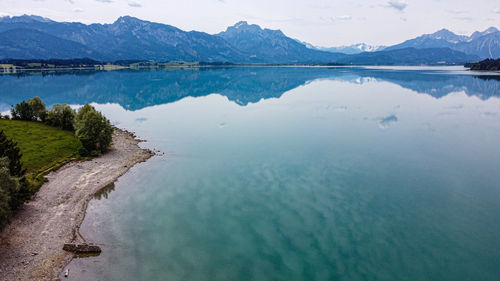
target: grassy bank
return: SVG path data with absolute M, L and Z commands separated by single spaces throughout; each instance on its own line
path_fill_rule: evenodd
M 0 130 L 3 130 L 7 137 L 16 142 L 23 155 L 21 160 L 25 169 L 27 169 L 27 178 L 30 183 L 30 186 L 35 192 L 45 180 L 43 176 L 52 170 L 59 167 L 70 160 L 79 158 L 78 150 L 82 145 L 80 141 L 75 137 L 73 132 L 63 130 L 36 122 L 21 121 L 13 120 L 0 120 Z

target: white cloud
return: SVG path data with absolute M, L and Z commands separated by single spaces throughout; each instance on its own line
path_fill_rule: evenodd
M 471 22 L 472 20 L 472 18 L 470 17 L 455 17 L 453 18 L 457 20 Z
M 132 1 L 127 4 L 131 7 L 137 8 L 142 7 L 142 4 L 138 2 Z
M 459 15 L 467 13 L 467 11 L 463 10 L 448 10 L 448 11 L 450 14 Z
M 73 12 L 77 13 L 81 13 L 85 11 L 84 10 L 80 8 L 77 8 L 73 9 Z
M 348 15 L 345 15 L 336 17 L 338 20 L 345 20 L 345 21 L 353 19 L 352 18 L 352 16 Z
M 331 17 L 324 19 L 326 18 L 320 18 L 323 20 L 328 20 L 334 23 L 339 22 L 348 21 L 352 20 L 352 16 L 350 15 L 344 15 L 340 16 L 337 16 Z
M 403 11 L 409 5 L 405 2 L 407 1 L 399 0 L 389 0 L 387 3 L 388 7 L 393 8 L 400 11 Z
M 110 0 L 95 0 L 95 1 L 103 3 L 111 3 L 114 1 Z

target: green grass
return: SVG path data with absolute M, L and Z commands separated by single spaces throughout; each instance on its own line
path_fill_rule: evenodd
M 0 120 L 0 130 L 3 130 L 7 137 L 16 142 L 22 154 L 23 167 L 27 169 L 27 178 L 35 191 L 45 180 L 44 175 L 53 170 L 58 168 L 70 160 L 79 158 L 78 150 L 82 145 L 80 141 L 75 137 L 73 132 L 63 130 L 36 122 L 32 122 L 12 120 Z

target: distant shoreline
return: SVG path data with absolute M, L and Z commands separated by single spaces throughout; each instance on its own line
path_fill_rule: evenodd
M 392 65 L 367 65 L 345 64 L 179 64 L 164 66 L 118 66 L 112 65 L 108 66 L 106 65 L 77 67 L 51 67 L 29 68 L 18 68 L 7 70 L 0 63 L 0 74 L 15 74 L 27 72 L 36 72 L 34 71 L 45 72 L 72 71 L 102 71 L 129 70 L 147 70 L 149 69 L 154 70 L 163 69 L 167 70 L 178 69 L 195 69 L 218 68 L 258 67 L 282 67 L 325 68 L 342 68 L 365 67 L 419 67 L 458 66 L 464 66 L 464 64 L 434 64 L 414 65 L 410 64 Z
M 0 280 L 56 280 L 66 265 L 75 257 L 72 253 L 67 252 L 62 249 L 64 243 L 81 243 L 86 242 L 79 233 L 79 228 L 85 216 L 88 203 L 98 192 L 114 182 L 136 164 L 145 161 L 154 155 L 152 151 L 138 147 L 139 141 L 132 133 L 116 128 L 113 137 L 113 146 L 108 152 L 97 158 L 82 162 L 72 162 L 51 173 L 46 177 L 50 180 L 44 184 L 31 200 L 25 203 L 13 220 L 0 234 Z

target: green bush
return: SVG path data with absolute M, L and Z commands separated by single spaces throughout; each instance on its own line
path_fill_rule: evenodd
M 46 106 L 39 97 L 35 97 L 28 100 L 28 104 L 31 108 L 35 116 L 36 120 L 40 121 L 45 122 L 45 121 L 47 117 L 47 113 Z
M 109 120 L 106 118 L 92 106 L 88 104 L 79 109 L 75 119 L 75 135 L 81 142 L 85 150 L 81 149 L 81 153 L 87 153 L 93 156 L 103 153 L 111 146 L 113 130 Z
M 16 120 L 33 121 L 45 121 L 47 114 L 46 107 L 39 97 L 35 97 L 30 99 L 26 102 L 25 100 L 20 103 L 15 105 L 11 110 L 12 119 Z
M 22 155 L 16 143 L 7 138 L 3 131 L 0 131 L 0 228 L 7 223 L 12 213 L 27 200 L 31 197 L 31 193 L 25 176 L 26 170 L 22 168 L 21 159 Z
M 54 104 L 48 112 L 46 118 L 45 123 L 48 125 L 60 128 L 64 130 L 68 130 L 73 131 L 74 127 L 75 112 L 69 105 L 63 104 Z
M 22 101 L 21 103 L 15 105 L 15 107 L 11 109 L 11 113 L 12 119 L 16 120 L 35 121 L 35 114 L 33 110 L 30 105 L 26 101 Z
M 18 179 L 10 175 L 9 168 L 9 161 L 7 157 L 2 157 L 0 160 L 0 229 L 8 223 L 13 213 L 13 209 L 17 207 L 12 205 L 16 203 L 12 199 L 19 193 L 20 189 L 20 184 Z
M 22 177 L 26 172 L 22 165 L 21 159 L 22 155 L 16 143 L 9 139 L 8 139 L 3 130 L 0 133 L 0 157 L 7 157 L 9 160 L 9 166 L 8 166 L 10 174 L 18 177 Z

